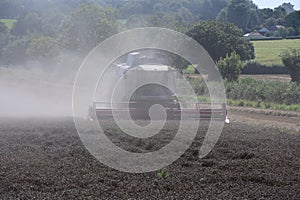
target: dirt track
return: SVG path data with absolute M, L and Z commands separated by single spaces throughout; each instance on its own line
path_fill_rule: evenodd
M 45 119 L 41 120 L 31 119 L 14 120 L 1 118 L 0 123 L 0 199 L 113 199 L 197 199 L 201 198 L 216 199 L 300 199 L 300 134 L 290 134 L 287 130 L 266 128 L 255 125 L 245 125 L 235 122 L 225 126 L 221 137 L 212 152 L 204 159 L 198 159 L 198 150 L 206 130 L 205 125 L 200 128 L 198 135 L 191 147 L 182 157 L 167 168 L 170 177 L 164 179 L 158 178 L 155 172 L 143 174 L 130 174 L 117 171 L 105 166 L 92 157 L 83 146 L 77 134 L 72 119 Z M 157 145 L 173 134 L 174 130 L 168 129 L 162 136 L 162 140 L 157 139 Z M 145 149 L 142 143 L 133 141 L 136 150 Z M 125 137 L 118 133 L 116 140 L 122 141 Z M 109 131 L 113 134 L 114 128 Z
M 247 124 L 252 125 L 258 125 L 268 127 L 272 127 L 280 129 L 285 129 L 296 133 L 300 133 L 300 113 L 298 112 L 284 111 L 274 110 L 258 109 L 254 108 L 236 107 L 229 107 L 229 116 L 232 122 L 238 122 Z
M 263 74 L 261 75 L 241 75 L 241 78 L 252 78 L 264 80 L 269 80 L 285 82 L 290 82 L 291 80 L 291 79 L 290 75 L 284 74 L 276 74 L 278 75 L 274 74 L 275 75 L 269 74 Z

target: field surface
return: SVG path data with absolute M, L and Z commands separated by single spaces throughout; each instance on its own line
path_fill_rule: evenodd
M 300 135 L 296 132 L 290 132 L 275 128 L 267 128 L 255 125 L 250 126 L 236 122 L 226 125 L 220 139 L 211 153 L 204 159 L 199 159 L 197 153 L 203 139 L 206 129 L 206 123 L 201 123 L 198 133 L 192 145 L 184 155 L 167 168 L 169 176 L 165 179 L 157 177 L 157 172 L 141 174 L 132 174 L 120 172 L 105 166 L 92 157 L 82 144 L 78 136 L 72 120 L 68 118 L 53 119 L 14 119 L 0 118 L 0 199 L 185 199 L 295 199 L 300 199 Z M 147 149 L 155 148 L 164 143 L 174 136 L 174 129 L 171 125 L 159 138 L 154 139 L 150 148 L 148 143 L 132 140 L 129 146 L 132 151 L 143 151 Z M 114 134 L 115 130 L 111 128 L 105 133 L 113 136 L 112 140 L 121 146 L 127 141 L 123 134 Z
M 278 65 L 282 65 L 282 63 L 280 55 L 281 53 L 289 48 L 299 48 L 300 46 L 300 39 L 296 39 L 294 40 L 288 39 L 290 40 L 282 40 L 262 41 L 253 41 L 254 46 L 255 50 L 255 60 L 261 63 L 262 64 L 271 65 L 275 64 Z

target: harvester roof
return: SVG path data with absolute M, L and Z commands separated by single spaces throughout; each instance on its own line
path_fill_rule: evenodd
M 136 69 L 140 69 L 146 71 L 168 71 L 172 68 L 166 65 L 152 64 L 143 64 L 145 65 L 140 65 L 136 67 Z

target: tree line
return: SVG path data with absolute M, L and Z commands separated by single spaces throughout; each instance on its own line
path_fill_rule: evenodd
M 11 29 L 6 26 L 4 22 L 0 22 L 0 64 L 10 65 L 23 63 L 32 60 L 44 63 L 56 63 L 61 61 L 60 53 L 69 51 L 83 56 L 105 39 L 118 32 L 132 28 L 149 26 L 164 27 L 185 33 L 200 43 L 209 53 L 216 63 L 222 58 L 227 58 L 226 62 L 220 62 L 220 67 L 225 65 L 232 53 L 243 62 L 254 58 L 254 49 L 252 44 L 242 38 L 244 33 L 263 27 L 273 27 L 277 25 L 287 26 L 288 33 L 281 30 L 282 34 L 300 34 L 300 11 L 293 11 L 293 5 L 285 3 L 274 9 L 259 9 L 251 0 L 132 0 L 54 0 L 50 1 L 32 0 L 0 0 L 0 19 L 16 19 Z M 181 69 L 185 66 L 177 66 Z
M 284 3 L 273 9 L 267 8 L 260 9 L 250 0 L 53 0 L 49 1 L 43 0 L 0 0 L 0 18 L 5 18 L 16 19 L 28 12 L 38 12 L 46 14 L 53 12 L 54 9 L 57 14 L 67 15 L 82 4 L 93 3 L 105 7 L 113 7 L 120 13 L 119 18 L 126 21 L 126 27 L 146 25 L 149 23 L 155 23 L 158 25 L 171 26 L 175 24 L 181 25 L 181 29 L 201 20 L 215 20 L 223 22 L 229 22 L 233 23 L 245 32 L 260 28 L 265 26 L 271 29 L 277 25 L 283 25 L 290 28 L 289 31 L 293 34 L 299 33 L 299 19 L 296 14 L 292 4 L 288 3 Z
M 61 51 L 71 51 L 83 55 L 88 52 L 103 40 L 120 31 L 136 27 L 151 26 L 165 27 L 183 32 L 192 32 L 192 24 L 196 24 L 201 19 L 214 19 L 218 13 L 226 4 L 226 0 L 196 1 L 198 0 L 175 1 L 150 0 L 126 1 L 102 1 L 74 0 L 70 1 L 62 0 L 45 1 L 35 0 L 0 0 L 0 18 L 4 18 L 17 19 L 10 30 L 3 22 L 0 22 L 0 48 L 1 64 L 20 64 L 30 60 L 36 60 L 40 62 L 56 62 Z M 211 26 L 211 30 L 217 33 L 214 40 L 219 40 L 222 35 L 216 36 L 222 33 L 216 26 Z M 237 28 L 232 26 L 235 35 L 242 36 L 241 31 Z M 218 59 L 221 55 L 213 55 L 214 59 Z M 211 10 L 213 12 L 207 12 L 207 5 Z M 206 27 L 209 27 L 212 23 L 208 22 Z M 225 31 L 225 26 L 220 29 Z M 212 53 L 214 49 L 208 51 Z M 210 45 L 204 45 L 208 48 Z

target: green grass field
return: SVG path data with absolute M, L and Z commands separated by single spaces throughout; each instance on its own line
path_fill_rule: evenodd
M 14 19 L 0 19 L 0 22 L 4 22 L 9 29 L 11 29 L 13 25 L 14 21 L 15 22 L 17 21 Z
M 255 60 L 263 64 L 269 65 L 276 64 L 282 65 L 280 54 L 284 51 L 289 48 L 300 48 L 300 39 L 297 39 L 293 40 L 282 40 L 262 41 L 253 41 L 253 42 L 255 49 L 255 56 L 256 56 Z

